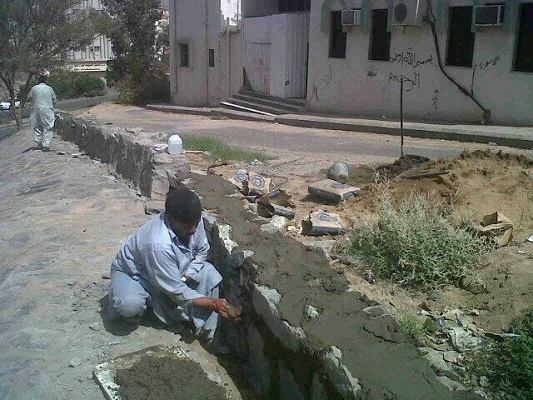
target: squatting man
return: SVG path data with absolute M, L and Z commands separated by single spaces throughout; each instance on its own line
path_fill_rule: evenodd
M 202 208 L 198 195 L 183 186 L 168 194 L 165 204 L 165 211 L 151 219 L 123 243 L 111 266 L 108 313 L 108 319 L 115 320 L 123 318 L 128 321 L 137 323 L 150 307 L 160 321 L 168 325 L 178 324 L 184 321 L 193 323 L 196 336 L 203 341 L 212 342 L 217 325 L 219 315 L 225 318 L 230 317 L 230 306 L 225 299 L 219 298 L 220 285 L 222 277 L 212 264 L 206 261 L 210 247 L 207 238 L 201 216 Z

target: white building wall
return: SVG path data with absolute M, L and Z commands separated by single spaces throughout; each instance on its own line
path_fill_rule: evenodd
M 339 113 L 356 116 L 399 118 L 400 79 L 408 80 L 404 83 L 404 114 L 407 118 L 480 122 L 483 114 L 480 108 L 469 98 L 463 94 L 443 75 L 438 66 L 433 37 L 429 25 L 400 27 L 396 26 L 391 27 L 390 61 L 368 61 L 370 35 L 359 27 L 349 27 L 347 36 L 346 59 L 329 58 L 329 32 L 321 32 L 321 10 L 324 0 L 312 0 L 311 13 L 309 75 L 307 97 L 309 109 L 313 111 Z M 490 27 L 478 28 L 476 33 L 472 68 L 445 66 L 448 29 L 447 8 L 443 31 L 438 35 L 444 68 L 454 79 L 473 92 L 484 107 L 491 110 L 492 122 L 504 124 L 533 125 L 533 74 L 512 71 L 517 15 L 513 17 L 513 27 L 508 32 L 502 27 Z M 447 0 L 448 6 L 473 5 L 473 0 Z M 387 8 L 389 3 L 385 0 L 371 0 L 371 8 Z M 363 2 L 359 0 L 346 0 L 348 8 L 360 8 Z M 341 10 L 342 6 L 340 1 L 328 1 L 332 10 Z M 423 63 L 402 61 L 405 55 Z M 516 0 L 524 3 L 529 0 Z M 329 27 L 329 15 L 326 22 Z
M 67 66 L 70 70 L 82 72 L 93 72 L 104 71 L 107 69 L 106 62 L 114 57 L 113 56 L 111 41 L 106 36 L 97 36 L 93 41 L 91 45 L 87 46 L 83 49 L 70 52 L 68 56 L 69 62 Z M 101 10 L 104 8 L 100 0 L 83 0 L 78 8 L 81 10 L 92 10 L 90 9 Z
M 225 98 L 239 90 L 242 84 L 241 35 L 236 29 L 226 25 L 222 12 L 221 3 L 228 0 L 170 0 L 170 27 L 169 31 L 171 50 L 171 94 L 173 103 L 186 106 L 200 106 L 217 105 Z M 189 47 L 189 67 L 180 67 L 179 43 L 187 43 Z M 214 66 L 209 68 L 209 49 L 214 49 Z M 241 0 L 231 0 L 234 2 L 224 10 L 234 9 Z

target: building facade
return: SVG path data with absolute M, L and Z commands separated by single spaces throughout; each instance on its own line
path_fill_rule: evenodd
M 104 78 L 107 70 L 107 61 L 113 59 L 113 55 L 111 41 L 105 36 L 100 35 L 95 38 L 91 44 L 80 50 L 68 52 L 68 61 L 66 66 L 69 71 L 83 73 Z M 78 12 L 86 12 L 93 9 L 100 11 L 104 9 L 100 0 L 82 0 L 76 10 Z
M 187 92 L 173 97 L 176 103 L 186 104 L 189 98 L 195 97 L 194 105 L 212 105 L 244 87 L 257 92 L 283 98 L 296 97 L 305 98 L 308 110 L 321 113 L 333 113 L 356 117 L 399 118 L 401 96 L 404 115 L 407 119 L 518 125 L 533 126 L 533 0 L 241 0 L 242 18 L 232 37 L 231 45 L 241 50 L 229 52 L 234 69 L 242 68 L 242 74 L 227 74 L 221 70 L 215 75 L 190 74 L 195 65 L 178 68 L 170 73 L 178 80 L 189 75 Z M 218 27 L 218 36 L 211 30 L 221 17 L 206 18 L 196 1 L 188 0 L 174 0 L 179 7 L 170 11 L 180 19 L 179 11 L 186 13 L 196 8 L 198 13 L 182 20 L 174 29 L 178 37 L 195 37 L 202 28 L 218 37 L 219 54 L 227 52 Z M 208 60 L 212 42 L 191 39 L 188 50 L 191 56 Z M 211 87 L 222 84 L 227 90 L 213 90 L 210 97 L 193 92 L 207 81 Z M 173 60 L 179 53 L 173 52 Z

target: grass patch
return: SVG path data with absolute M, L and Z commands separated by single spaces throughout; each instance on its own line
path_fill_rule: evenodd
M 513 338 L 509 338 L 501 342 L 496 343 L 471 355 L 467 360 L 467 370 L 471 378 L 485 376 L 488 380 L 488 389 L 495 395 L 504 400 L 528 400 L 533 399 L 533 309 L 530 309 L 527 314 L 512 325 L 511 331 L 520 336 Z
M 344 247 L 344 252 L 362 258 L 370 267 L 373 273 L 382 278 L 389 279 L 402 285 L 424 289 L 440 287 L 450 284 L 459 284 L 466 278 L 471 278 L 481 258 L 487 250 L 487 246 L 479 239 L 462 229 L 454 228 L 445 216 L 443 210 L 430 201 L 427 196 L 412 194 L 401 202 L 398 209 L 396 209 L 393 195 L 387 187 L 380 195 L 378 212 L 379 222 L 374 225 L 367 224 L 355 229 L 350 235 L 348 243 Z
M 407 312 L 400 315 L 397 319 L 398 323 L 402 329 L 412 340 L 416 344 L 421 343 L 423 338 L 427 335 L 431 333 L 430 329 L 412 313 Z
M 226 144 L 219 140 L 213 138 L 182 135 L 182 138 L 184 146 L 186 150 L 203 151 L 207 153 L 208 157 L 214 159 L 251 162 L 257 160 L 262 162 L 273 158 L 262 152 L 243 149 Z

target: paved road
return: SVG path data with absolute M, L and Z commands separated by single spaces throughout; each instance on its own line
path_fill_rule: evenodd
M 139 127 L 149 130 L 168 133 L 177 132 L 186 135 L 213 137 L 237 146 L 264 150 L 275 156 L 301 156 L 309 159 L 322 158 L 358 163 L 390 162 L 400 156 L 400 138 L 388 135 L 294 127 L 270 123 L 223 119 L 212 119 L 208 117 L 178 114 L 170 114 L 136 107 L 111 104 L 103 104 L 90 110 L 90 114 L 83 114 L 100 122 L 129 127 Z M 440 157 L 456 157 L 464 148 L 469 150 L 495 148 L 486 144 L 466 143 L 451 141 L 411 138 L 405 137 L 404 153 L 424 156 L 434 159 Z M 497 147 L 507 151 L 526 152 L 503 147 Z

